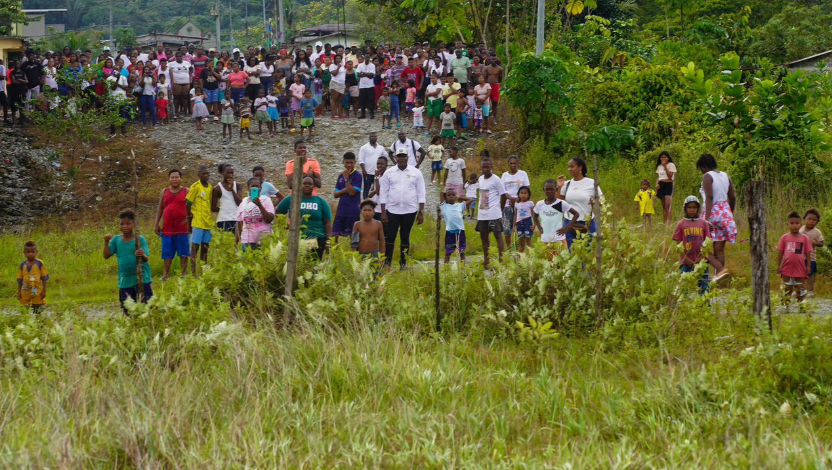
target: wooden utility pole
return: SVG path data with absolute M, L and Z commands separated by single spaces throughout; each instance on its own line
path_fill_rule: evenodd
M 436 214 L 436 230 L 435 269 L 435 298 L 436 320 L 436 328 L 437 332 L 441 332 L 441 320 L 440 297 L 440 241 L 441 219 L 441 210 L 440 205 L 437 205 Z
M 599 196 L 599 180 L 597 158 L 597 154 L 593 154 L 594 180 L 593 211 L 596 227 L 595 242 L 596 268 L 596 284 L 595 307 L 596 321 L 599 326 L 604 322 L 602 307 L 603 279 L 602 250 L 602 242 L 603 236 L 602 227 L 601 212 Z
M 772 324 L 769 275 L 768 270 L 768 253 L 766 207 L 766 192 L 765 183 L 761 181 L 752 181 L 747 184 L 746 189 L 749 227 L 750 232 L 751 268 L 753 303 L 753 311 L 761 319 L 765 311 L 768 327 L 771 332 Z
M 285 280 L 285 295 L 288 299 L 292 298 L 295 285 L 299 252 L 300 236 L 302 191 L 301 188 L 304 174 L 303 169 L 303 163 L 304 157 L 296 154 L 294 158 L 293 188 L 291 198 L 289 232 L 288 236 L 286 269 Z M 286 327 L 292 322 L 292 312 L 291 305 L 287 302 L 284 312 L 284 327 Z
M 139 211 L 139 187 L 137 171 L 136 158 L 134 151 L 131 148 L 133 178 L 133 184 L 134 202 L 133 206 L 134 212 L 134 231 L 135 249 L 137 250 L 141 249 L 138 211 Z M 143 265 L 143 258 L 137 257 L 136 267 L 137 285 L 137 293 L 136 302 L 141 304 L 144 300 Z

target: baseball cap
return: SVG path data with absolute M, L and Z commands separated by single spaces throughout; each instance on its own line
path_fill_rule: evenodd
M 209 47 L 208 52 L 216 52 L 216 49 L 214 48 L 210 48 Z
M 284 54 L 288 54 L 288 53 L 287 49 L 283 48 L 285 49 L 280 49 L 279 54 L 283 55 Z
M 104 51 L 109 51 L 112 49 L 108 46 L 105 46 L 101 49 Z
M 316 42 L 315 45 L 316 49 L 317 47 L 321 47 L 321 48 L 323 47 L 323 43 L 320 41 Z
M 396 156 L 401 155 L 408 155 L 408 153 L 406 149 L 404 148 L 400 148 L 396 150 L 395 154 Z
M 232 52 L 233 53 L 239 53 L 241 52 L 239 48 L 234 48 Z

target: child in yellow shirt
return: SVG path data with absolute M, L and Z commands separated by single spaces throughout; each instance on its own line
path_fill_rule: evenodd
M 655 213 L 653 203 L 656 196 L 656 191 L 650 188 L 650 184 L 648 180 L 643 180 L 641 183 L 641 190 L 636 195 L 634 199 L 642 219 L 642 225 L 638 228 L 644 228 L 646 227 L 652 229 L 652 215 Z
M 27 259 L 20 264 L 17 276 L 18 290 L 18 298 L 22 305 L 29 307 L 36 313 L 46 304 L 45 298 L 46 294 L 46 284 L 49 278 L 48 272 L 43 262 L 37 258 L 38 251 L 35 242 L 31 241 L 27 241 L 24 245 L 24 254 Z

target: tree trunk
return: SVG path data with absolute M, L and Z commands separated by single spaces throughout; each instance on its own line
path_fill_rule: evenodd
M 138 212 L 139 196 L 139 191 L 136 158 L 134 151 L 131 148 L 133 178 L 134 206 L 134 229 L 135 249 L 137 250 L 141 249 Z M 143 260 L 137 256 L 136 270 L 137 282 L 136 303 L 142 303 L 144 299 L 143 266 Z
M 748 183 L 746 187 L 747 195 L 748 218 L 750 230 L 751 269 L 753 301 L 753 312 L 762 319 L 764 312 L 770 332 L 772 328 L 769 275 L 768 270 L 768 253 L 766 211 L 766 202 L 765 183 L 761 181 L 753 181 Z
M 301 216 L 300 212 L 302 199 L 301 189 L 303 177 L 303 161 L 301 156 L 296 155 L 294 159 L 293 188 L 292 197 L 289 215 L 290 219 L 287 250 L 286 272 L 285 277 L 285 295 L 287 299 L 292 298 L 295 285 L 299 252 Z M 292 320 L 292 312 L 290 304 L 287 303 L 284 312 L 284 327 L 288 327 Z
M 594 200 L 593 209 L 596 226 L 596 233 L 593 242 L 595 244 L 596 266 L 596 285 L 595 306 L 596 322 L 599 327 L 603 325 L 604 320 L 602 308 L 603 280 L 602 247 L 602 240 L 603 238 L 601 214 L 599 196 L 599 182 L 597 158 L 597 154 L 593 154 L 594 180 Z
M 509 46 L 509 8 L 510 0 L 506 0 L 506 7 L 505 30 L 505 37 L 506 59 L 506 63 L 504 69 L 504 76 L 507 76 L 509 70 L 511 58 Z
M 440 242 L 441 220 L 441 211 L 440 206 L 437 205 L 436 224 L 436 237 L 435 260 L 435 298 L 436 320 L 436 331 L 441 332 L 441 320 L 440 297 Z

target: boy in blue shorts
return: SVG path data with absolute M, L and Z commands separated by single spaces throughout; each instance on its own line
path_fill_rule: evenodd
M 208 250 L 212 237 L 211 229 L 213 225 L 211 209 L 211 197 L 213 189 L 209 181 L 210 175 L 209 167 L 201 164 L 198 168 L 199 180 L 191 185 L 186 195 L 187 213 L 191 229 L 191 268 L 193 276 L 197 274 L 197 257 L 205 264 L 207 260 Z
M 448 188 L 440 193 L 442 217 L 445 219 L 446 230 L 445 237 L 445 256 L 444 263 L 449 263 L 451 255 L 458 250 L 460 257 L 460 261 L 464 263 L 465 259 L 465 252 L 467 245 L 464 222 L 464 215 L 466 207 L 473 200 L 463 197 L 458 197 L 454 188 Z
M 153 296 L 151 285 L 152 280 L 149 262 L 149 250 L 145 237 L 139 236 L 140 248 L 136 248 L 134 227 L 135 213 L 129 209 L 124 209 L 119 215 L 119 227 L 122 234 L 116 238 L 109 234 L 104 236 L 104 245 L 103 254 L 104 260 L 116 255 L 118 263 L 118 277 L 119 299 L 123 311 L 127 315 L 127 310 L 124 305 L 127 298 L 138 300 L 137 262 L 140 258 L 142 262 L 143 304 Z
M 363 181 L 363 177 L 361 172 L 355 170 L 355 166 L 356 158 L 354 152 L 346 152 L 343 157 L 343 162 L 345 170 L 339 176 L 335 188 L 334 197 L 339 200 L 338 205 L 333 223 L 332 231 L 335 238 L 337 244 L 339 236 L 351 237 L 354 224 L 360 220 L 360 212 L 361 192 Z
M 162 237 L 162 258 L 164 262 L 164 271 L 162 281 L 168 280 L 171 265 L 174 257 L 178 255 L 181 263 L 182 277 L 186 275 L 190 255 L 189 236 L 190 228 L 189 224 L 187 198 L 188 190 L 181 185 L 181 172 L 177 169 L 169 170 L 169 186 L 162 191 L 155 221 L 155 232 Z

